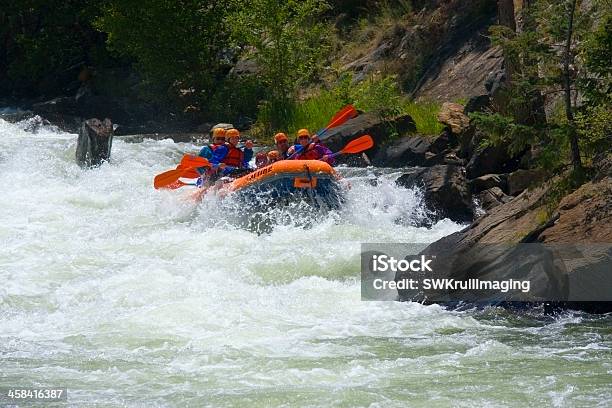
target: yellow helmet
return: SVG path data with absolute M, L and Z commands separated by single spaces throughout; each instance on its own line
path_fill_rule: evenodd
M 303 128 L 303 129 L 298 130 L 297 135 L 298 138 L 302 136 L 306 136 L 310 137 L 310 133 L 309 133 L 308 129 Z

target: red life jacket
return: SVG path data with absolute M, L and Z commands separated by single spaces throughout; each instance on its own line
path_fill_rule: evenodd
M 243 160 L 244 158 L 244 154 L 241 150 L 230 143 L 226 143 L 226 145 L 228 152 L 224 159 L 221 161 L 227 165 L 235 167 L 242 167 Z
M 315 143 L 310 143 L 306 148 L 302 150 L 303 151 L 296 156 L 300 160 L 317 160 L 321 158 L 321 157 L 318 151 L 314 149 L 315 145 Z

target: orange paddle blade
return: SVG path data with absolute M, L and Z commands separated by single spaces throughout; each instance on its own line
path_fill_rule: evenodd
M 182 159 L 179 165 L 180 166 L 184 168 L 193 167 L 211 167 L 210 162 L 206 159 L 202 157 L 189 154 L 185 154 Z
M 357 115 L 357 111 L 352 105 L 348 105 L 345 109 L 342 110 L 340 114 L 337 114 L 337 117 L 333 118 L 324 131 L 326 131 L 332 128 L 339 126 L 343 124 L 350 119 Z
M 170 170 L 163 173 L 157 175 L 154 179 L 154 188 L 157 189 L 163 188 L 177 181 L 182 175 L 185 169 L 176 169 L 174 170 Z
M 179 177 L 190 178 L 196 178 L 200 177 L 200 173 L 194 168 L 186 168 L 181 176 Z
M 346 145 L 340 152 L 340 153 L 344 154 L 351 153 L 353 154 L 362 152 L 369 149 L 374 146 L 374 141 L 370 135 L 365 135 L 353 140 Z
M 351 105 L 349 104 L 344 107 L 333 116 L 328 125 L 329 126 L 336 120 L 340 117 L 347 115 L 347 112 L 350 112 L 350 115 L 356 115 L 357 113 L 356 109 Z

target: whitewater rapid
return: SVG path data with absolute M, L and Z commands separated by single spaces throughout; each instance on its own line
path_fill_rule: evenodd
M 432 242 L 463 227 L 445 219 L 429 228 L 416 228 L 416 222 L 426 216 L 420 192 L 396 187 L 398 172 L 367 169 L 340 169 L 351 185 L 343 210 L 305 220 L 280 212 L 272 232 L 259 235 L 231 223 L 241 211 L 210 200 L 199 205 L 184 199 L 180 191 L 157 191 L 152 188 L 153 175 L 174 167 L 184 152 L 196 151 L 197 146 L 165 140 L 130 143 L 115 139 L 111 161 L 94 170 L 83 170 L 74 163 L 76 136 L 42 124 L 37 118 L 13 124 L 0 119 L 0 386 L 67 386 L 70 406 L 326 406 L 579 406 L 605 406 L 612 398 L 611 317 L 569 314 L 553 318 L 534 313 L 514 313 L 495 309 L 457 311 L 411 303 L 360 301 L 359 252 L 361 242 Z

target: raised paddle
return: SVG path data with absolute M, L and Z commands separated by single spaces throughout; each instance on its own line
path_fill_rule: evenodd
M 374 143 L 373 138 L 369 135 L 365 135 L 353 140 L 346 145 L 343 149 L 338 152 L 332 154 L 331 156 L 335 157 L 342 154 L 353 154 L 360 153 L 373 147 Z
M 314 135 L 320 138 L 324 134 L 330 129 L 334 128 L 343 124 L 350 119 L 355 117 L 358 113 L 356 109 L 351 105 L 347 105 L 335 114 L 332 118 L 329 123 L 325 128 L 320 130 Z

